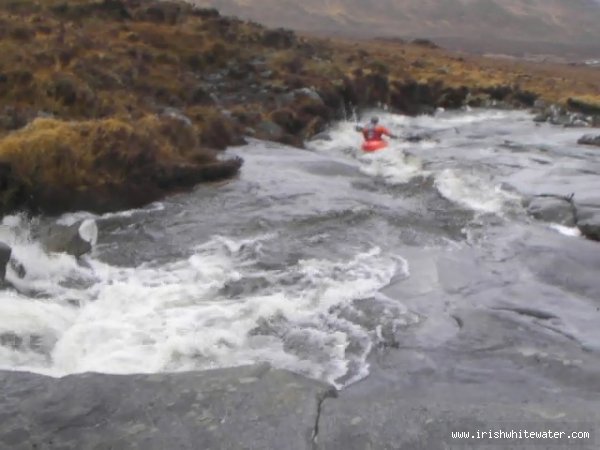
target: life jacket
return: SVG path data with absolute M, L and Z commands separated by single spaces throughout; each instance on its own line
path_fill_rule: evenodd
M 385 127 L 372 124 L 367 124 L 363 129 L 363 136 L 366 141 L 381 141 L 383 135 L 389 135 L 389 131 Z

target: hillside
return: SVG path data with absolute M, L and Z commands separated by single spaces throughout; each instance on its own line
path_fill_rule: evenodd
M 18 209 L 52 212 L 79 209 L 104 211 L 138 206 L 199 182 L 229 179 L 239 171 L 241 160 L 222 160 L 217 153 L 229 146 L 242 143 L 249 136 L 298 146 L 349 110 L 384 104 L 403 114 L 431 113 L 436 107 L 455 108 L 465 106 L 531 107 L 537 98 L 589 114 L 600 114 L 600 79 L 596 68 L 530 65 L 457 55 L 425 45 L 406 45 L 393 42 L 360 42 L 301 37 L 287 30 L 274 30 L 240 20 L 221 16 L 216 10 L 195 8 L 187 3 L 131 0 L 35 0 L 0 2 L 0 212 Z
M 307 0 L 300 2 L 284 0 L 190 0 L 194 3 L 205 6 L 214 6 L 229 14 L 234 14 L 272 26 L 283 26 L 305 31 L 325 33 L 331 35 L 374 37 L 383 36 L 433 38 L 450 47 L 481 51 L 504 51 L 512 53 L 534 52 L 573 55 L 598 56 L 600 52 L 600 3 L 590 0 L 381 0 L 374 2 L 367 2 L 360 0 Z

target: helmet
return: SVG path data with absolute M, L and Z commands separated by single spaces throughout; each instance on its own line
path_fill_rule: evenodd
M 373 124 L 377 124 L 379 122 L 379 118 L 375 116 L 374 115 L 371 119 L 371 123 Z

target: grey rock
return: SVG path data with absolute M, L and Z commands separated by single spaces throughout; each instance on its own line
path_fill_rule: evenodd
M 294 94 L 298 97 L 304 96 L 309 98 L 312 100 L 317 101 L 322 103 L 323 101 L 321 97 L 314 89 L 305 87 L 304 88 L 298 89 L 294 91 Z
M 577 207 L 577 225 L 583 235 L 592 240 L 600 241 L 600 208 L 594 207 Z
M 456 333 L 445 349 L 406 346 L 398 350 L 383 351 L 372 359 L 371 374 L 366 380 L 340 392 L 338 399 L 326 399 L 322 404 L 317 443 L 319 449 L 336 450 L 391 449 L 405 450 L 486 449 L 498 448 L 515 450 L 527 448 L 596 449 L 594 440 L 576 443 L 555 441 L 548 447 L 546 442 L 485 440 L 468 442 L 453 440 L 451 432 L 460 431 L 518 430 L 541 431 L 550 428 L 564 432 L 576 423 L 578 430 L 593 433 L 600 414 L 594 402 L 600 365 L 597 357 L 585 358 L 585 352 L 572 342 L 566 343 L 558 337 L 549 335 L 532 323 L 523 311 L 489 311 L 468 308 L 456 311 Z M 559 349 L 565 345 L 569 347 L 565 357 Z
M 192 126 L 192 121 L 180 110 L 176 108 L 168 107 L 162 111 L 161 115 L 181 122 L 188 126 Z
M 596 136 L 588 134 L 582 137 L 578 140 L 578 144 L 584 145 L 599 146 L 600 148 L 600 135 L 596 135 Z
M 330 134 L 331 133 L 325 132 L 321 132 L 311 137 L 310 141 L 332 141 L 333 139 Z
M 4 281 L 6 273 L 6 268 L 9 262 L 11 257 L 12 251 L 11 247 L 7 244 L 3 242 L 0 242 L 0 281 Z
M 573 126 L 577 123 L 581 124 L 580 126 L 587 126 L 590 124 L 585 120 L 583 115 L 576 113 L 570 113 L 560 106 L 553 104 L 543 109 L 535 116 L 534 121 L 539 122 L 548 122 L 554 125 L 565 126 Z
M 212 449 L 275 449 L 290 450 L 311 449 L 321 402 L 328 396 L 335 395 L 335 391 L 328 385 L 264 365 L 256 365 L 229 369 L 173 374 L 121 376 L 89 373 L 57 379 L 28 373 L 0 372 L 0 420 L 0 449 L 22 450 L 35 448 L 49 450 L 76 450 L 99 449 L 128 450 L 139 449 L 150 450 L 179 449 L 183 450 Z
M 551 196 L 537 196 L 532 199 L 529 204 L 527 209 L 528 213 L 536 219 L 572 227 L 575 226 L 575 209 L 571 201 L 567 198 Z
M 600 307 L 600 269 L 600 254 L 595 243 L 582 239 L 563 238 L 555 240 L 550 240 L 541 233 L 534 238 L 530 237 L 527 248 L 519 249 L 519 257 L 523 259 L 530 272 L 545 285 L 555 286 L 560 288 L 562 292 L 566 292 L 589 298 Z
M 569 113 L 568 118 L 569 116 L 569 122 L 568 126 L 573 127 L 589 127 L 591 123 L 591 117 L 581 113 Z
M 210 73 L 205 75 L 204 78 L 207 82 L 212 83 L 218 83 L 222 81 L 226 78 L 226 74 L 223 70 L 218 72 Z
M 58 253 L 66 253 L 78 257 L 83 255 L 91 251 L 96 241 L 98 232 L 96 223 L 92 220 L 83 220 L 68 226 L 59 224 L 55 224 L 49 225 L 38 231 L 37 236 L 47 251 Z
M 590 125 L 591 124 L 587 121 L 582 119 L 573 119 L 570 123 L 565 125 L 565 127 L 572 128 L 578 128 L 589 127 Z
M 249 63 L 254 69 L 255 71 L 259 72 L 267 70 L 268 68 L 265 58 L 261 57 L 257 57 L 250 60 Z
M 324 103 L 321 97 L 314 89 L 305 87 L 280 95 L 277 100 L 280 107 L 289 105 L 302 98 L 307 98 L 311 100 L 320 103 Z
M 10 265 L 11 267 L 14 271 L 17 276 L 22 279 L 26 276 L 27 272 L 27 271 L 23 264 L 18 261 L 14 260 L 16 259 L 11 259 L 10 261 Z

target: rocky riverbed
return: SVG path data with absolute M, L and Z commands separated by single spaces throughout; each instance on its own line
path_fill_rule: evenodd
M 229 151 L 246 159 L 240 177 L 224 185 L 205 185 L 140 209 L 100 215 L 80 212 L 59 217 L 60 232 L 39 232 L 57 225 L 53 217 L 6 216 L 0 229 L 0 239 L 9 245 L 15 262 L 6 268 L 7 287 L 0 291 L 1 449 L 200 448 L 446 449 L 466 447 L 452 439 L 452 431 L 528 430 L 597 432 L 600 359 L 598 243 L 581 235 L 581 211 L 597 209 L 599 153 L 593 147 L 575 144 L 582 131 L 549 124 L 535 124 L 530 113 L 475 109 L 413 118 L 376 111 L 395 133 L 409 138 L 376 155 L 360 155 L 353 122 L 340 122 L 301 149 L 255 140 Z M 557 442 L 476 442 L 466 448 L 597 448 L 597 440 Z M 93 245 L 91 253 L 76 258 L 49 246 L 48 236 L 80 236 Z
M 219 151 L 253 137 L 302 147 L 305 140 L 324 130 L 333 121 L 351 117 L 355 110 L 384 105 L 391 111 L 412 115 L 434 112 L 437 107 L 454 109 L 466 106 L 536 108 L 538 120 L 569 126 L 597 126 L 600 113 L 600 88 L 593 68 L 500 65 L 490 60 L 449 53 L 421 40 L 409 45 L 389 41 L 355 42 L 307 38 L 283 29 L 268 29 L 247 21 L 221 16 L 217 10 L 197 8 L 185 2 L 122 0 L 84 0 L 66 3 L 53 0 L 10 2 L 0 5 L 0 213 L 24 210 L 54 214 L 82 209 L 103 212 L 138 207 L 196 184 L 230 179 L 238 174 L 242 159 L 228 159 Z

